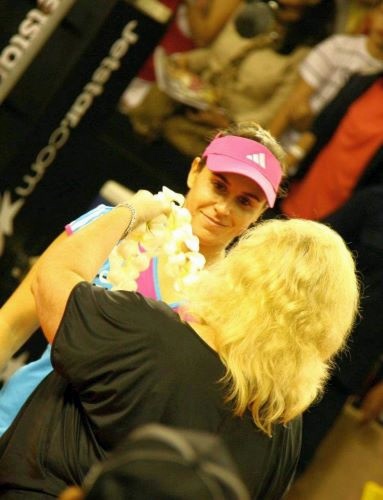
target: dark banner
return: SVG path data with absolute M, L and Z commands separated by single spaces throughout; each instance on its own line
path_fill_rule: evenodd
M 161 3 L 154 0 L 129 1 L 97 0 L 76 0 L 64 9 L 65 0 L 50 0 L 44 8 L 44 3 L 24 2 L 25 11 L 21 13 L 19 2 L 8 2 L 7 20 L 7 30 L 13 29 L 15 34 L 11 36 L 0 53 L 0 96 L 4 97 L 0 109 L 0 254 L 7 271 L 11 272 L 10 253 L 37 254 L 62 229 L 64 224 L 87 208 L 104 180 L 113 177 L 113 170 L 97 138 L 106 120 L 115 110 L 118 100 L 131 79 L 135 76 L 165 30 L 171 14 Z M 47 33 L 40 33 L 52 15 L 56 16 Z M 40 46 L 30 54 L 26 54 L 35 39 Z M 17 4 L 17 23 L 12 17 L 12 5 Z M 6 81 L 13 69 L 17 73 L 12 82 Z M 17 69 L 17 63 L 21 64 L 23 70 Z

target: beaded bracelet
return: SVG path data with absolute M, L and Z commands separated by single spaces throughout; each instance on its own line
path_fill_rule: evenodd
M 131 216 L 130 220 L 120 239 L 121 240 L 125 239 L 129 233 L 133 230 L 137 219 L 136 213 L 136 209 L 128 202 L 122 202 L 117 205 L 116 208 L 121 207 L 127 208 L 130 210 Z

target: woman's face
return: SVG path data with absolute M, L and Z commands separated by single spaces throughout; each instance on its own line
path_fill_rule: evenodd
M 213 173 L 207 167 L 199 168 L 200 159 L 196 158 L 193 163 L 187 179 L 189 191 L 186 197 L 185 205 L 192 215 L 192 226 L 194 234 L 199 237 L 201 249 L 209 247 L 221 251 L 228 246 L 231 241 L 242 233 L 254 222 L 258 219 L 266 207 L 265 195 L 259 186 L 252 180 L 242 175 L 229 173 Z

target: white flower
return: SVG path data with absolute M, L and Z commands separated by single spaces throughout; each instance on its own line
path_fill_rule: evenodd
M 180 266 L 184 265 L 186 261 L 186 255 L 182 252 L 178 252 L 180 253 L 175 253 L 168 256 L 168 265 L 171 266 Z
M 168 240 L 163 246 L 163 252 L 169 256 L 175 254 L 180 251 L 178 241 L 176 240 Z
M 197 236 L 193 235 L 189 235 L 185 240 L 185 244 L 187 248 L 193 252 L 197 253 L 199 249 L 199 240 Z
M 124 239 L 119 243 L 118 247 L 115 247 L 116 251 L 122 259 L 127 259 L 133 257 L 131 256 L 136 256 L 140 253 L 139 246 L 138 242 L 133 240 L 128 239 Z
M 140 273 L 148 267 L 153 256 L 160 256 L 164 261 L 165 272 L 173 279 L 173 285 L 176 291 L 181 291 L 183 287 L 195 281 L 198 273 L 204 266 L 205 262 L 204 256 L 198 252 L 199 248 L 199 239 L 192 233 L 191 216 L 188 210 L 182 206 L 185 200 L 184 196 L 165 187 L 155 197 L 171 202 L 171 211 L 168 216 L 162 215 L 134 229 L 126 240 L 119 243 L 112 251 L 109 259 L 110 265 L 110 271 L 108 277 L 113 289 L 136 290 L 137 285 L 136 281 Z
M 190 224 L 191 222 L 191 215 L 189 211 L 184 207 L 181 207 L 175 206 L 174 215 L 174 217 L 177 223 L 177 225 L 186 224 Z
M 136 268 L 139 272 L 140 273 L 149 267 L 150 262 L 151 258 L 150 257 L 147 253 L 143 252 L 141 252 L 134 260 L 134 264 Z
M 206 261 L 205 257 L 200 253 L 194 252 L 188 252 L 186 255 L 191 265 L 198 271 L 203 269 L 205 265 Z
M 178 205 L 182 206 L 184 203 L 185 199 L 183 195 L 175 192 L 165 186 L 163 186 L 162 190 L 163 191 L 156 194 L 155 197 L 166 200 L 167 201 L 175 201 Z

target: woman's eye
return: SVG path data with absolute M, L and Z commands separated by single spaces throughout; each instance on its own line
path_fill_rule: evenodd
M 252 202 L 250 198 L 246 197 L 240 197 L 238 200 L 238 202 L 241 206 L 246 207 L 250 207 L 252 206 Z
M 213 182 L 214 189 L 218 192 L 225 192 L 227 189 L 226 185 L 224 183 L 220 182 Z

